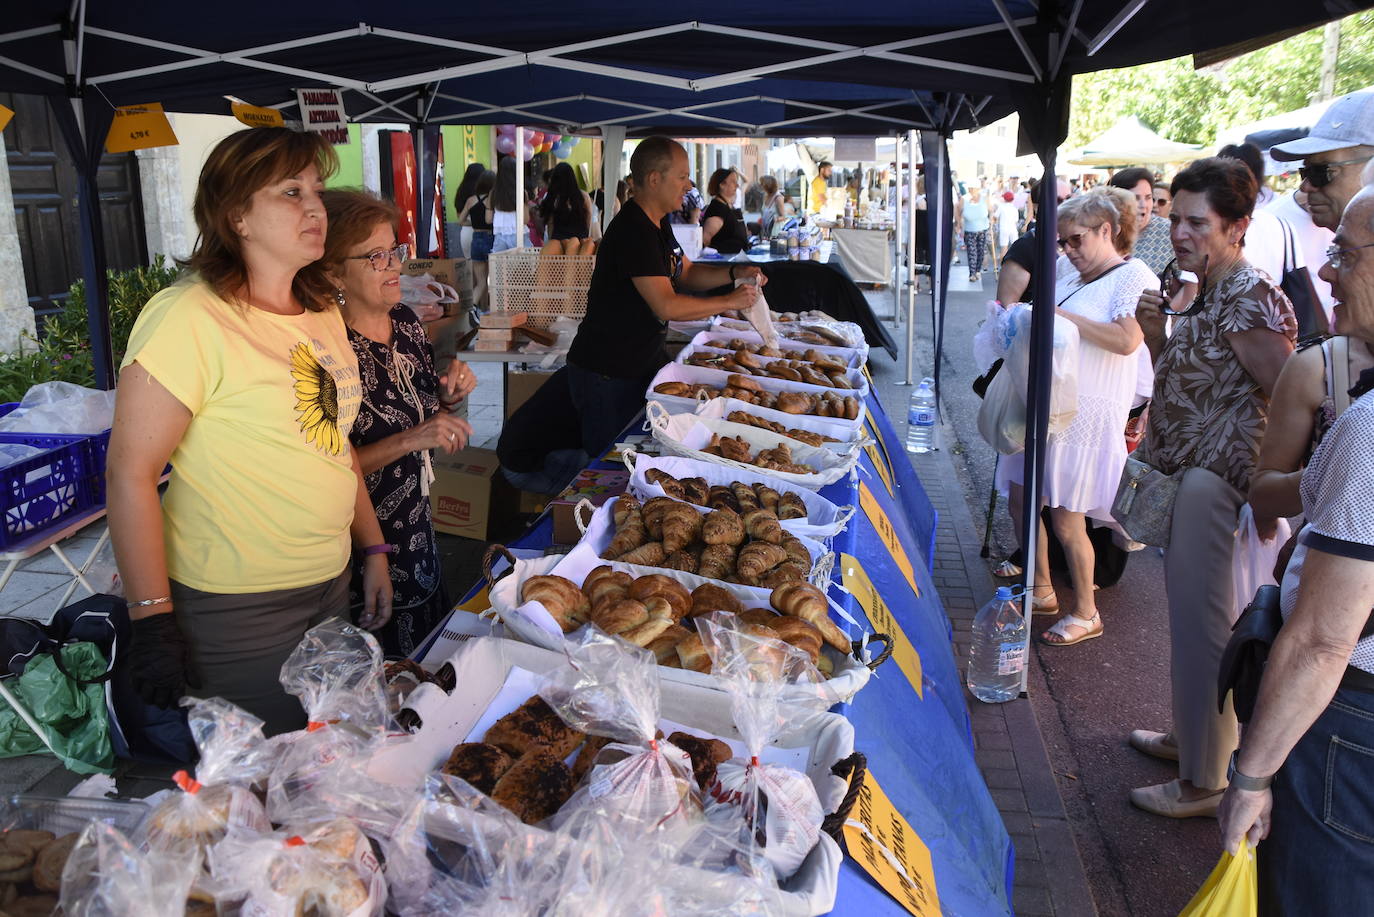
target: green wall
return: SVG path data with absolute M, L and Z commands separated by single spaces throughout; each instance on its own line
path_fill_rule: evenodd
M 361 128 L 359 124 L 348 124 L 350 142 L 346 145 L 335 146 L 334 149 L 339 161 L 339 169 L 326 185 L 331 188 L 359 188 L 363 187 Z

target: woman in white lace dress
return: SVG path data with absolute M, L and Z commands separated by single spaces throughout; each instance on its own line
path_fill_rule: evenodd
M 1111 522 L 1110 508 L 1126 457 L 1124 428 L 1135 397 L 1142 333 L 1135 317 L 1135 304 L 1144 288 L 1158 288 L 1158 279 L 1139 261 L 1125 257 L 1134 241 L 1135 219 L 1121 217 L 1126 201 L 1118 201 L 1109 188 L 1069 199 L 1059 208 L 1058 239 L 1062 255 L 1056 267 L 1056 312 L 1074 323 L 1079 331 L 1078 411 L 1068 428 L 1049 436 L 1042 497 L 1068 562 L 1074 601 L 1065 604 L 1064 615 L 1041 636 L 1046 644 L 1066 646 L 1102 635 L 1104 628 L 1095 606 L 1093 575 L 1095 557 L 1084 515 Z M 1061 609 L 1051 584 L 1046 540 L 1043 530 L 1038 542 L 1033 612 L 1054 613 Z M 1008 477 L 1022 481 L 1021 468 L 1011 467 Z

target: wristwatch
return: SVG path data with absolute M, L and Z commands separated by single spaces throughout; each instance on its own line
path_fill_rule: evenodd
M 1272 785 L 1273 775 L 1262 777 L 1253 777 L 1245 774 L 1237 769 L 1239 749 L 1231 754 L 1227 772 L 1227 779 L 1230 786 L 1249 791 L 1262 791 L 1267 789 Z

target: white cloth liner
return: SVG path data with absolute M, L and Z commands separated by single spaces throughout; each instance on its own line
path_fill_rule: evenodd
M 850 369 L 858 370 L 863 364 L 866 357 L 860 349 L 828 345 L 815 345 L 805 344 L 786 338 L 780 338 L 776 346 L 786 354 L 794 352 L 798 357 L 807 350 L 813 349 L 819 353 L 836 358 L 844 363 Z M 733 353 L 731 349 L 711 345 L 710 341 L 725 341 L 736 339 L 762 346 L 762 339 L 756 332 L 748 331 L 728 332 L 722 330 L 714 332 L 706 331 L 697 333 L 689 343 L 690 350 L 684 349 L 684 352 L 697 352 L 706 351 L 720 353 Z
M 505 626 L 507 635 L 513 639 L 549 650 L 560 651 L 565 639 L 577 637 L 581 629 L 566 635 L 539 601 L 519 602 L 524 582 L 533 575 L 561 575 L 580 586 L 592 569 L 605 564 L 636 577 L 652 573 L 661 574 L 680 582 L 690 590 L 709 582 L 724 588 L 748 607 L 770 607 L 770 590 L 725 583 L 678 571 L 603 561 L 588 551 L 576 558 L 571 554 L 518 560 L 511 573 L 492 586 L 489 595 L 493 611 Z M 821 651 L 832 661 L 833 675 L 826 683 L 841 701 L 848 702 L 869 680 L 872 672 L 852 655 L 841 653 L 825 644 Z M 660 680 L 724 691 L 723 685 L 711 675 L 683 669 L 659 667 Z
M 684 414 L 670 415 L 657 401 L 649 401 L 646 407 L 651 433 L 667 452 L 743 470 L 761 471 L 774 478 L 814 490 L 832 484 L 850 474 L 857 465 L 859 451 L 856 446 L 847 455 L 838 455 L 830 450 L 812 447 L 793 439 L 752 426 Z M 795 463 L 815 469 L 812 473 L 795 473 L 762 468 L 752 464 L 735 461 L 701 451 L 709 445 L 713 434 L 736 437 L 745 441 L 753 453 L 786 444 L 790 450 Z
M 646 400 L 660 397 L 652 388 L 664 381 L 683 381 L 706 384 L 718 388 L 724 388 L 728 383 L 728 377 L 736 374 L 711 368 L 675 363 L 668 363 L 656 374 L 646 390 Z M 839 389 L 765 376 L 749 376 L 745 378 L 755 379 L 766 392 L 800 392 L 810 394 L 835 394 L 841 397 L 852 396 L 862 403 L 864 394 L 859 391 Z
M 848 366 L 844 377 L 851 388 L 847 389 L 819 386 L 812 386 L 819 389 L 831 391 L 841 395 L 852 394 L 861 398 L 868 394 L 869 386 L 867 378 L 857 369 Z M 703 352 L 711 354 L 730 354 L 735 352 L 711 347 L 699 347 L 693 342 L 683 348 L 675 358 L 675 362 L 687 365 L 686 359 L 694 353 Z M 801 359 L 800 351 L 793 355 L 774 357 L 755 356 L 757 360 L 764 365 L 781 360 L 792 359 Z M 758 375 L 759 381 L 772 381 L 777 377 Z M 791 381 L 778 379 L 775 381 Z
M 420 716 L 423 725 L 414 735 L 391 738 L 369 764 L 368 771 L 374 778 L 395 784 L 420 786 L 425 774 L 438 768 L 493 703 L 513 668 L 518 667 L 541 675 L 565 663 L 561 649 L 548 650 L 497 638 L 473 638 L 446 660 L 426 660 L 436 667 L 446 661 L 452 665 L 459 684 L 467 687 L 448 696 L 434 685 L 422 685 L 409 696 L 405 706 Z M 805 724 L 777 737 L 774 744 L 784 747 L 808 747 L 806 775 L 812 782 L 825 813 L 835 812 L 848 789 L 847 782 L 830 773 L 831 767 L 854 752 L 854 727 L 842 716 L 827 713 L 816 717 L 798 717 L 788 720 Z M 684 672 L 659 667 L 662 684 L 660 715 L 663 720 L 736 742 L 742 739 L 732 719 L 730 694 L 707 685 L 685 684 L 670 677 Z M 834 840 L 824 833 L 795 874 L 781 884 L 791 915 L 813 917 L 832 911 L 838 891 L 838 874 L 844 856 Z M 527 827 L 532 837 L 542 829 Z
M 843 529 L 856 510 L 852 505 L 842 507 L 806 488 L 784 482 L 760 469 L 752 471 L 737 470 L 714 463 L 676 456 L 646 456 L 631 451 L 624 456 L 625 463 L 632 473 L 629 485 L 630 492 L 642 500 L 667 495 L 659 485 L 649 483 L 646 476 L 650 469 L 659 469 L 677 478 L 702 477 L 708 485 L 728 485 L 738 482 L 750 485 L 763 483 L 782 493 L 792 492 L 798 495 L 807 509 L 807 518 L 780 520 L 782 527 L 796 535 L 810 538 L 826 543 Z
M 699 417 L 733 423 L 727 416 L 734 411 L 742 411 L 782 425 L 787 428 L 807 431 L 831 437 L 840 441 L 831 443 L 825 443 L 820 447 L 842 454 L 871 444 L 872 440 L 862 430 L 862 420 L 857 422 L 813 415 L 795 415 L 773 409 L 764 408 L 731 398 L 715 398 L 700 402 L 692 413 Z M 687 412 L 669 410 L 671 414 Z
M 671 413 L 693 413 L 702 401 L 691 397 L 667 395 L 653 391 L 655 387 L 665 382 L 680 381 L 692 384 L 705 384 L 717 389 L 724 389 L 728 373 L 674 362 L 665 364 L 650 382 L 645 394 L 647 401 L 659 401 Z M 810 414 L 794 415 L 773 409 L 761 409 L 760 406 L 736 401 L 746 409 L 756 413 L 761 410 L 774 412 L 762 416 L 813 418 L 859 430 L 864 423 L 863 399 L 858 397 L 857 392 L 850 392 L 860 403 L 859 415 L 854 420 Z M 820 391 L 819 387 L 767 377 L 757 377 L 766 391 L 775 392 L 805 390 L 808 394 Z M 717 397 L 704 399 L 710 401 L 723 399 Z M 826 389 L 832 392 L 842 392 L 842 390 Z

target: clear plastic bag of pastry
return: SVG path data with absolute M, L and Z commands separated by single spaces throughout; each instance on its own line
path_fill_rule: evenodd
M 284 745 L 267 784 L 267 812 L 275 824 L 323 821 L 340 814 L 352 816 L 380 835 L 388 834 L 410 801 L 401 791 L 374 782 L 365 775 L 364 762 L 395 728 L 389 712 L 383 677 L 383 656 L 374 636 L 336 618 L 312 628 L 282 666 L 280 681 L 286 690 L 300 699 L 308 720 L 307 728 L 278 740 Z
M 262 804 L 249 787 L 265 778 L 274 759 L 274 747 L 263 737 L 262 720 L 222 698 L 188 700 L 188 724 L 200 755 L 193 779 L 187 771 L 180 771 L 173 777 L 180 790 L 165 798 L 151 813 L 148 823 L 148 843 L 152 848 L 169 852 L 178 850 L 183 857 L 188 846 L 199 850 L 218 841 L 232 825 L 259 832 L 270 828 Z
M 697 625 L 713 662 L 713 674 L 722 678 L 731 697 L 732 717 L 748 755 L 720 763 L 707 794 L 706 818 L 718 832 L 714 840 L 738 851 L 732 858 L 756 868 L 765 863 L 779 882 L 793 875 L 819 838 L 824 812 L 813 783 L 805 774 L 785 766 L 766 763 L 760 759 L 775 738 L 831 707 L 835 699 L 805 653 L 764 634 L 733 615 L 717 612 L 698 620 Z
M 380 865 L 364 833 L 349 819 L 337 818 L 320 824 L 290 827 L 269 834 L 253 835 L 233 832 L 209 851 L 209 865 L 219 891 L 220 906 L 230 913 L 252 914 L 256 917 L 294 917 L 306 913 L 321 917 L 381 917 L 387 896 L 386 883 Z
M 526 829 L 513 814 L 458 777 L 433 773 L 427 780 L 423 795 L 414 803 L 400 821 L 385 847 L 390 890 L 389 908 L 400 917 L 423 917 L 444 913 L 469 913 L 479 910 L 500 884 L 498 875 L 509 858 L 521 856 Z
M 198 849 L 187 850 L 185 856 L 168 856 L 164 851 L 140 851 L 119 829 L 100 821 L 91 821 L 80 834 L 70 852 L 61 873 L 60 911 L 67 917 L 123 917 L 134 914 L 144 917 L 174 917 L 212 915 L 217 913 L 213 899 L 192 894 L 192 885 L 201 873 L 202 855 Z
M 586 771 L 585 782 L 552 820 L 556 827 L 579 809 L 591 808 L 623 826 L 645 831 L 677 831 L 700 817 L 700 799 L 688 753 L 662 737 L 659 728 L 660 686 L 656 656 L 590 627 L 565 646 L 566 664 L 547 673 L 540 686 L 540 696 L 570 726 L 588 734 L 573 771 Z M 579 758 L 588 755 L 591 766 Z

